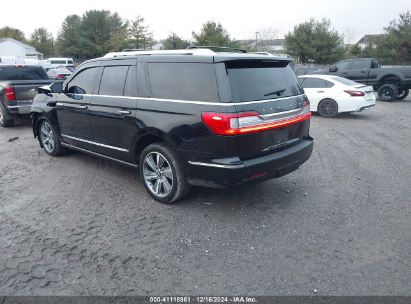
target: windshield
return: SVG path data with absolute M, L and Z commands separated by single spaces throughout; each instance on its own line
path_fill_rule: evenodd
M 241 61 L 234 61 L 226 62 L 226 66 L 231 88 L 232 98 L 232 102 L 242 102 L 260 100 L 273 99 L 298 95 L 303 94 L 302 90 L 293 71 L 287 61 L 280 61 L 245 60 Z
M 44 80 L 49 79 L 45 71 L 40 67 L 30 67 L 9 66 L 5 67 L 0 67 L 0 79 L 1 81 L 8 80 Z
M 331 79 L 345 85 L 350 86 L 358 85 L 359 83 L 353 81 L 342 77 L 334 76 L 336 77 L 331 77 Z

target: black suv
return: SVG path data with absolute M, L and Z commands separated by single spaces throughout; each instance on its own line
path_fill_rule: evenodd
M 62 154 L 66 148 L 78 150 L 120 162 L 138 168 L 143 184 L 152 197 L 160 202 L 171 203 L 183 198 L 189 191 L 190 185 L 220 187 L 243 184 L 279 177 L 294 171 L 311 156 L 314 142 L 309 135 L 310 116 L 309 103 L 290 65 L 290 60 L 260 54 L 220 53 L 205 49 L 192 50 L 112 53 L 83 63 L 64 84 L 55 84 L 40 89 L 32 107 L 33 131 L 47 154 L 54 156 Z

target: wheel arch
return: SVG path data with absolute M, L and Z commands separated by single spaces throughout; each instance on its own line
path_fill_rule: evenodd
M 377 84 L 377 88 L 378 88 L 384 84 L 393 84 L 398 83 L 398 85 L 401 84 L 402 80 L 400 76 L 394 73 L 389 73 L 391 74 L 385 75 L 378 80 Z
M 137 164 L 139 163 L 139 160 L 142 152 L 147 146 L 151 144 L 160 142 L 164 142 L 169 146 L 172 148 L 175 148 L 175 144 L 167 135 L 160 131 L 155 129 L 147 129 L 137 137 L 134 141 L 133 150 L 132 152 L 134 156 L 134 158 Z

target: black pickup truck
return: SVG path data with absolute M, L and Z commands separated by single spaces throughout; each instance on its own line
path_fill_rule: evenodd
M 50 80 L 43 68 L 39 66 L 17 65 L 0 65 L 0 126 L 5 127 L 13 126 L 15 117 L 25 115 L 29 115 L 33 99 L 37 94 L 37 88 L 43 86 L 44 86 L 56 81 Z
M 361 58 L 357 59 L 351 59 L 340 61 L 332 65 L 326 70 L 313 72 L 312 74 L 328 74 L 340 76 L 364 84 L 373 86 L 380 100 L 385 101 L 401 100 L 407 97 L 411 88 L 411 66 L 381 66 L 377 60 L 373 58 Z

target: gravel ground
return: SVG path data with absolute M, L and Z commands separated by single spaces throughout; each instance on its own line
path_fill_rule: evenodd
M 376 108 L 366 112 L 329 119 L 313 116 L 311 134 L 316 139 L 312 158 L 298 170 L 282 178 L 257 185 L 225 190 L 195 188 L 187 199 L 173 206 L 162 205 L 153 201 L 138 181 L 134 169 L 76 152 L 57 158 L 48 157 L 33 139 L 29 121 L 22 121 L 14 128 L 0 130 L 0 295 L 154 295 L 163 294 L 186 295 L 232 295 L 239 294 L 266 295 L 411 295 L 411 218 L 410 214 L 411 156 L 411 98 L 402 102 L 386 103 L 378 102 Z

